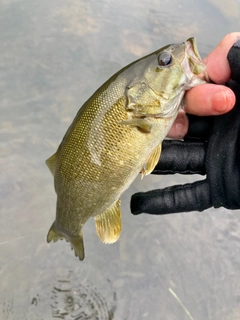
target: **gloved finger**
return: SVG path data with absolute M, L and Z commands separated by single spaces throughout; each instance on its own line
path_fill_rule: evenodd
M 228 53 L 227 57 L 231 70 L 231 79 L 232 79 L 240 84 L 240 71 L 239 73 L 240 67 L 240 36 L 239 36 L 237 41 L 236 42 L 231 48 Z
M 191 184 L 179 185 L 168 187 L 163 189 L 155 190 L 144 193 L 137 193 L 133 195 L 132 194 L 130 206 L 132 214 L 136 215 L 142 213 L 146 213 L 156 215 L 184 212 L 195 211 L 202 211 L 212 206 L 210 193 L 210 189 L 207 179 L 202 181 L 198 181 Z
M 154 169 L 152 174 L 160 174 L 162 175 L 179 173 L 182 174 L 196 174 L 205 175 L 206 173 L 205 166 L 206 142 L 197 142 L 187 141 L 185 142 L 177 140 L 164 140 L 162 144 L 162 154 L 161 152 L 160 160 Z
M 189 126 L 188 131 L 184 138 L 184 140 L 204 141 L 208 140 L 209 135 L 212 124 L 213 118 L 212 116 L 200 117 L 194 115 L 188 114 L 187 115 L 189 119 Z

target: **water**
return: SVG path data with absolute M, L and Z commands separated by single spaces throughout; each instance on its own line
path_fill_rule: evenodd
M 48 245 L 44 239 L 55 216 L 56 196 L 54 192 L 52 177 L 44 162 L 56 149 L 79 107 L 105 80 L 122 67 L 141 56 L 169 43 L 182 41 L 193 35 L 197 38 L 200 52 L 203 57 L 214 48 L 225 34 L 239 29 L 240 1 L 166 1 L 115 1 L 15 0 L 2 0 L 0 6 L 0 102 L 0 156 L 1 178 L 0 195 L 1 221 L 0 244 L 0 319 L 7 320 L 73 319 L 110 320 L 136 320 L 141 319 L 180 320 L 232 320 L 239 319 L 240 277 L 240 211 L 233 212 L 223 209 L 159 217 L 153 217 L 145 215 L 134 217 L 130 214 L 129 205 L 130 195 L 137 191 L 142 191 L 195 180 L 197 177 L 161 177 L 149 176 L 142 181 L 138 178 L 122 198 L 123 230 L 120 240 L 114 245 L 103 245 L 96 235 L 93 220 L 88 221 L 84 228 L 86 259 L 82 262 L 78 262 L 66 241 Z

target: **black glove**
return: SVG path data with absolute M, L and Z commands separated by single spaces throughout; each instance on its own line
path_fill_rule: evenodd
M 185 174 L 197 174 L 206 175 L 206 179 L 189 184 L 172 186 L 164 189 L 150 191 L 145 193 L 137 193 L 132 196 L 131 201 L 131 212 L 136 215 L 143 212 L 153 214 L 162 214 L 192 211 L 202 211 L 212 206 L 216 208 L 223 207 L 230 209 L 240 209 L 240 38 L 230 50 L 227 57 L 231 68 L 231 81 L 225 85 L 233 90 L 236 96 L 236 103 L 233 109 L 226 114 L 220 116 L 200 117 L 189 115 L 189 129 L 184 141 L 170 140 L 164 140 L 160 161 L 154 170 L 152 174 L 172 174 L 176 173 Z

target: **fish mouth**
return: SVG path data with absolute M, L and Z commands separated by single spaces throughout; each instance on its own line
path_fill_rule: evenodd
M 189 71 L 194 75 L 201 79 L 205 82 L 210 82 L 210 80 L 206 70 L 206 67 L 202 60 L 197 47 L 196 39 L 193 37 L 190 38 L 185 41 L 185 57 L 187 57 L 187 62 L 185 59 L 184 64 L 184 68 L 188 74 L 188 70 Z

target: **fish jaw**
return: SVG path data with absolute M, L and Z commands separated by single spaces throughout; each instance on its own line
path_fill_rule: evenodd
M 182 63 L 183 71 L 184 69 L 187 79 L 185 86 L 185 90 L 188 90 L 198 85 L 203 84 L 210 81 L 209 77 L 206 70 L 206 67 L 201 58 L 197 48 L 196 39 L 193 37 L 188 39 L 185 43 L 185 57 Z

